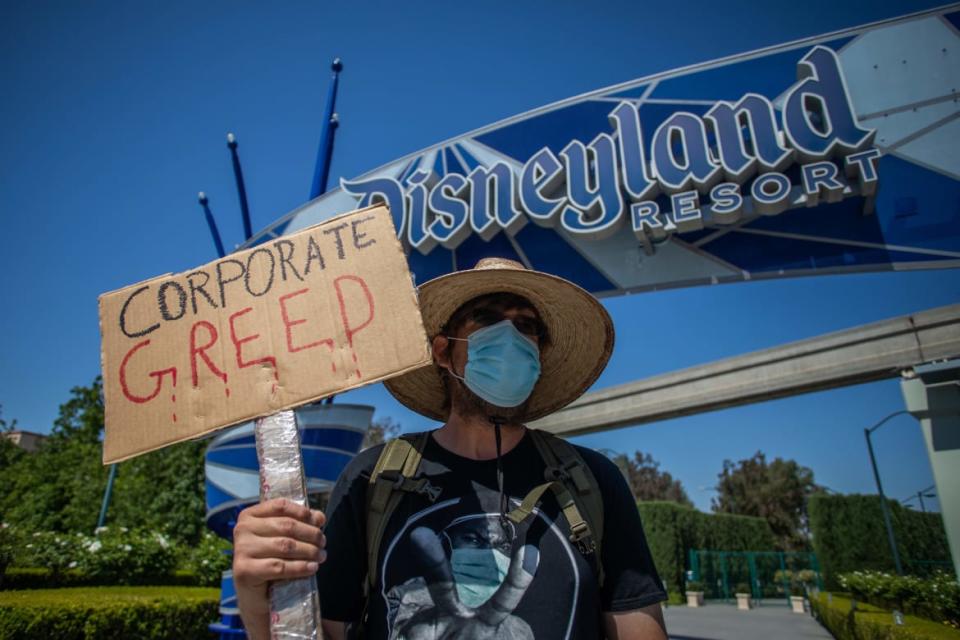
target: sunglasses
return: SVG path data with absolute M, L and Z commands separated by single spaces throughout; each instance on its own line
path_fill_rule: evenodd
M 521 333 L 527 336 L 541 340 L 545 339 L 548 334 L 546 325 L 539 318 L 521 315 L 510 319 L 515 328 Z M 473 310 L 470 315 L 471 320 L 483 327 L 491 326 L 507 318 L 502 311 L 493 308 L 486 307 Z

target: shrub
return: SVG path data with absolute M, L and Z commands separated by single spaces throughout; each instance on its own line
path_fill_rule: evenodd
M 215 586 L 219 584 L 222 572 L 230 567 L 229 543 L 207 531 L 195 545 L 177 544 L 162 533 L 113 527 L 99 529 L 95 535 L 42 532 L 26 533 L 14 527 L 0 530 L 0 556 L 8 549 L 17 549 L 14 561 L 6 574 L 6 586 L 0 581 L 0 587 L 10 589 L 105 585 L 118 584 Z
M 64 572 L 55 572 L 50 569 L 31 567 L 8 567 L 3 577 L 2 587 L 7 590 L 39 589 L 50 588 L 85 586 L 90 584 L 89 579 L 83 574 L 75 569 Z
M 3 584 L 4 574 L 7 566 L 14 560 L 14 543 L 12 534 L 8 523 L 0 523 L 0 588 Z
M 736 594 L 751 594 L 751 589 L 749 584 L 744 582 L 736 584 L 735 591 Z
M 232 561 L 229 552 L 231 545 L 225 540 L 207 530 L 203 535 L 198 544 L 186 551 L 180 566 L 195 575 L 200 585 L 205 586 L 218 586 L 221 580 L 222 572 L 229 569 Z
M 879 497 L 875 495 L 813 495 L 809 501 L 809 518 L 814 547 L 828 588 L 837 589 L 839 574 L 860 570 L 893 571 L 894 564 L 887 540 Z M 941 515 L 937 513 L 919 513 L 903 508 L 897 501 L 889 500 L 891 517 L 899 552 L 906 566 L 915 572 L 923 567 L 920 561 L 949 562 L 950 554 Z M 865 544 L 865 541 L 877 541 L 877 544 Z
M 14 564 L 23 567 L 43 567 L 55 572 L 60 573 L 77 567 L 76 559 L 82 552 L 77 548 L 83 546 L 84 537 L 80 534 L 73 535 L 48 532 L 34 532 L 28 535 L 16 530 L 19 548 Z
M 638 506 L 650 549 L 658 572 L 668 591 L 681 591 L 690 549 L 708 549 L 736 551 L 750 551 L 773 550 L 775 545 L 774 536 L 767 522 L 761 518 L 724 514 L 709 514 L 671 502 L 640 502 Z
M 686 591 L 701 592 L 704 590 L 704 586 L 702 582 L 698 581 L 687 581 L 685 584 Z
M 113 582 L 102 577 L 91 577 L 76 569 L 72 569 L 59 573 L 43 568 L 19 567 L 9 567 L 3 578 L 2 588 L 8 590 L 48 589 L 89 586 L 111 586 Z M 145 577 L 142 582 L 154 586 L 210 586 L 190 570 L 176 570 L 169 574 Z
M 777 570 L 774 574 L 774 583 L 778 586 L 777 593 L 779 594 L 785 589 L 791 596 L 802 596 L 817 585 L 817 575 L 815 571 L 807 569 L 797 571 L 785 570 Z
M 960 640 L 960 632 L 945 625 L 909 615 L 905 616 L 903 626 L 895 625 L 891 613 L 869 604 L 858 603 L 855 611 L 851 611 L 851 602 L 848 598 L 823 592 L 810 600 L 811 610 L 815 618 L 838 640 Z
M 100 587 L 92 588 L 0 592 L 0 637 L 10 640 L 45 637 L 61 640 L 121 639 L 132 638 L 144 640 L 166 638 L 203 639 L 210 638 L 206 626 L 217 617 L 218 595 L 217 589 L 172 587 Z
M 677 521 L 682 508 L 674 503 L 662 502 L 641 502 L 638 507 L 650 550 L 657 570 L 668 592 L 681 591 L 684 579 L 685 551 L 681 534 L 682 528 Z
M 84 542 L 86 552 L 79 555 L 76 567 L 92 578 L 108 580 L 120 584 L 141 584 L 150 577 L 167 574 L 173 570 L 176 563 L 175 551 L 170 541 L 162 534 L 139 530 L 131 531 L 116 527 L 110 528 L 103 527 L 92 539 L 87 538 Z
M 36 532 L 29 534 L 17 532 L 19 540 L 14 566 L 46 569 L 52 572 L 53 579 L 57 580 L 75 572 L 83 575 L 83 580 L 76 580 L 77 584 L 144 584 L 156 581 L 157 577 L 169 575 L 176 565 L 176 549 L 173 543 L 162 534 L 141 530 L 128 531 L 124 528 L 104 528 L 97 530 L 95 535 L 76 533 Z
M 920 578 L 913 576 L 899 576 L 881 572 L 868 572 L 847 573 L 838 577 L 838 582 L 857 599 L 879 607 L 890 609 L 894 608 L 960 629 L 960 586 L 951 575 L 940 572 L 929 578 Z
M 813 570 L 806 569 L 795 572 L 794 581 L 798 584 L 806 588 L 811 588 L 815 586 L 817 581 L 817 574 Z

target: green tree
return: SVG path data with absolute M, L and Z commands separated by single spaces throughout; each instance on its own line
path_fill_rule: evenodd
M 107 514 L 106 523 L 112 525 L 147 528 L 191 544 L 199 541 L 205 529 L 205 479 L 204 458 L 207 440 L 198 440 L 175 444 L 119 463 L 113 495 Z
M 51 433 L 51 442 L 55 444 L 62 444 L 68 441 L 72 443 L 80 442 L 90 444 L 100 445 L 104 422 L 104 412 L 102 378 L 99 374 L 89 387 L 78 386 L 71 389 L 72 397 L 65 403 L 60 405 L 58 418 L 54 421 L 54 427 Z
M 50 437 L 42 443 L 37 452 L 20 456 L 11 464 L 0 470 L 0 481 L 6 490 L 0 493 L 0 519 L 33 530 L 66 531 L 91 531 L 96 523 L 96 511 L 106 478 L 106 471 L 100 462 L 100 447 L 99 437 L 103 422 L 103 406 L 100 397 L 101 385 L 99 375 L 89 387 L 75 387 L 71 390 L 72 398 L 62 405 Z
M 766 519 L 777 538 L 779 548 L 787 550 L 807 549 L 809 545 L 808 522 L 806 506 L 809 498 L 822 490 L 815 484 L 813 471 L 792 460 L 777 458 L 768 463 L 764 454 L 758 451 L 753 457 L 735 462 L 724 460 L 723 471 L 718 475 L 717 496 L 712 502 L 713 512 L 760 517 Z
M 388 440 L 399 436 L 401 432 L 401 425 L 389 417 L 382 417 L 373 420 L 365 435 L 361 449 L 365 449 L 375 445 L 380 444 Z
M 660 470 L 660 463 L 653 458 L 652 454 L 636 451 L 632 459 L 625 453 L 617 453 L 608 456 L 619 467 L 637 501 L 671 501 L 685 506 L 694 507 L 680 481 L 673 478 L 669 472 Z
M 99 376 L 89 385 L 74 387 L 68 400 L 61 405 L 51 435 L 36 453 L 26 454 L 1 437 L 0 445 L 10 444 L 0 450 L 0 487 L 0 520 L 34 531 L 81 532 L 91 533 L 96 526 L 109 470 L 102 463 L 102 440 L 104 417 L 101 380 Z M 189 544 L 198 543 L 205 529 L 205 487 L 204 454 L 208 442 L 199 440 L 176 444 L 118 463 L 116 478 L 106 520 L 107 526 L 144 527 Z M 388 417 L 374 421 L 364 441 L 367 446 L 395 437 L 400 434 L 400 425 Z M 0 428 L 8 430 L 13 426 L 0 419 Z
M 15 419 L 8 423 L 2 416 L 2 405 L 0 405 L 0 472 L 14 464 L 25 452 L 4 435 L 16 429 L 17 424 L 17 420 Z
M 0 493 L 0 520 L 34 531 L 92 532 L 96 525 L 109 470 L 102 463 L 103 402 L 101 380 L 98 375 L 90 386 L 73 387 L 69 401 L 62 404 L 51 435 L 36 453 L 18 456 L 11 463 L 0 467 L 0 483 L 6 490 Z M 192 543 L 198 541 L 205 527 L 204 475 L 203 458 L 206 442 L 194 441 L 175 445 L 119 463 L 113 495 L 107 517 L 107 525 L 148 528 L 166 533 L 176 539 Z
M 12 422 L 8 423 L 2 416 L 2 405 L 0 405 L 0 433 L 7 433 L 12 431 L 16 429 L 17 424 L 17 420 L 13 418 Z

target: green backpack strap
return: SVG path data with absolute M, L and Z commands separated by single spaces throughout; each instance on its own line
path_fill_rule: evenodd
M 368 578 L 364 585 L 366 594 L 376 586 L 379 548 L 389 520 L 405 493 L 417 493 L 426 495 L 431 502 L 435 502 L 440 493 L 440 488 L 432 486 L 426 478 L 415 478 L 422 458 L 422 454 L 429 437 L 429 432 L 405 435 L 386 442 L 371 475 L 367 493 L 367 507 L 366 538 L 368 558 Z
M 530 433 L 535 446 L 546 464 L 545 473 L 546 482 L 534 488 L 508 516 L 515 523 L 522 522 L 533 512 L 545 492 L 552 489 L 570 529 L 570 540 L 586 555 L 594 553 L 598 582 L 602 586 L 604 578 L 601 551 L 604 518 L 602 497 L 594 475 L 576 449 L 565 440 L 539 430 L 530 429 Z

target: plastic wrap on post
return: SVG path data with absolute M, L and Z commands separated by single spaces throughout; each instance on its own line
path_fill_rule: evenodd
M 260 469 L 260 501 L 281 497 L 308 506 L 307 495 L 299 433 L 294 412 L 287 410 L 257 420 L 255 426 L 256 447 Z M 307 578 L 273 582 L 270 586 L 271 636 L 272 640 L 319 640 L 323 637 L 320 628 L 320 609 L 315 576 Z

